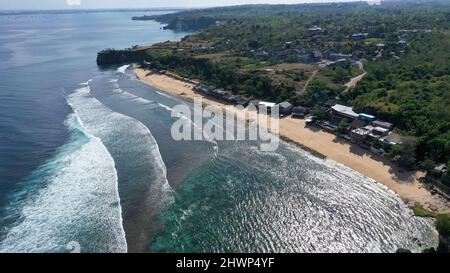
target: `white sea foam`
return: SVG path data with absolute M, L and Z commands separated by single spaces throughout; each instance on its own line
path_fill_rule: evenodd
M 119 66 L 121 67 L 117 68 L 117 72 L 121 74 L 125 74 L 125 71 L 131 66 L 129 65 L 122 65 L 124 66 Z
M 140 170 L 143 177 L 137 176 L 138 180 L 146 180 L 145 197 L 144 203 L 152 207 L 149 215 L 143 215 L 147 218 L 157 214 L 173 200 L 173 191 L 167 180 L 167 170 L 160 153 L 159 148 L 149 129 L 139 121 L 112 111 L 90 95 L 89 81 L 86 86 L 78 89 L 66 99 L 75 113 L 68 121 L 68 126 L 80 133 L 80 138 L 62 147 L 55 158 L 39 168 L 31 179 L 47 179 L 46 186 L 23 204 L 20 222 L 10 228 L 5 238 L 0 244 L 0 252 L 63 252 L 69 250 L 69 245 L 80 245 L 81 251 L 100 252 L 127 252 L 127 247 L 118 190 L 118 179 L 114 161 L 106 148 L 111 149 L 117 154 L 127 157 L 132 173 Z M 119 92 L 131 99 L 145 103 L 154 103 L 126 92 Z
M 153 101 L 137 96 L 122 89 L 120 87 L 117 79 L 113 79 L 108 82 L 113 83 L 114 88 L 112 90 L 114 93 L 122 95 L 125 98 L 130 100 L 134 100 L 140 103 L 145 104 L 154 104 L 156 108 L 156 106 L 157 104 Z
M 113 89 L 113 92 L 119 94 L 121 94 L 125 98 L 127 99 L 136 101 L 143 104 L 153 104 L 156 106 L 157 104 L 153 101 L 146 99 L 143 98 L 135 95 L 121 89 L 121 88 L 120 88 Z
M 122 157 L 117 160 L 127 163 L 130 170 L 131 179 L 142 180 L 146 180 L 144 185 L 148 193 L 147 198 L 152 208 L 152 212 L 157 213 L 169 203 L 173 201 L 173 192 L 167 180 L 166 173 L 166 168 L 163 161 L 156 142 L 148 128 L 140 122 L 132 118 L 113 111 L 105 106 L 99 101 L 91 96 L 89 87 L 78 89 L 75 93 L 71 94 L 68 99 L 69 101 L 77 111 L 87 130 L 92 134 L 100 138 L 110 150 L 114 151 L 113 156 Z M 120 93 L 131 97 L 133 99 L 143 99 L 123 91 Z M 137 172 L 139 172 L 139 175 L 131 175 Z M 134 184 L 130 182 L 130 187 Z
M 158 166 L 160 171 L 161 171 L 160 174 L 162 174 L 162 179 L 163 181 L 161 189 L 163 193 L 169 193 L 169 191 L 172 195 L 174 192 L 167 180 L 167 168 L 164 162 L 162 157 L 158 146 L 156 141 L 148 128 L 144 124 L 137 120 L 136 121 L 141 127 L 147 131 L 148 135 L 150 138 L 152 143 L 154 144 L 153 149 L 151 149 L 152 157 L 157 160 L 155 160 L 155 161 Z M 170 197 L 170 201 L 174 201 Z
M 117 188 L 118 181 L 113 159 L 103 144 L 100 139 L 89 134 L 83 127 L 77 115 L 72 113 L 66 123 L 72 133 L 71 141 L 60 148 L 54 158 L 35 170 L 28 180 L 45 180 L 45 186 L 34 195 L 26 200 L 21 211 L 21 221 L 11 228 L 0 245 L 0 252 L 67 252 L 69 243 L 79 244 L 81 251 L 100 252 L 127 252 L 127 247 L 122 222 L 120 203 Z
M 438 237 L 433 225 L 433 220 L 414 216 L 411 211 L 398 196 L 384 186 L 347 167 L 333 161 L 316 157 L 292 144 L 283 142 L 277 152 L 263 152 L 258 149 L 244 149 L 237 147 L 232 147 L 223 151 L 227 157 L 238 158 L 244 162 L 252 162 L 251 167 L 268 176 L 277 190 L 270 190 L 261 195 L 250 196 L 247 206 L 261 210 L 261 215 L 254 211 L 248 212 L 247 217 L 257 217 L 253 222 L 258 223 L 252 232 L 259 239 L 274 238 L 257 250 L 259 251 L 306 252 L 392 252 L 401 247 L 418 252 L 427 247 L 437 247 Z M 237 239 L 235 251 L 249 251 L 245 245 Z M 265 219 L 279 219 L 263 224 L 258 224 Z M 229 212 L 230 219 L 234 213 L 239 216 L 241 211 Z M 243 232 L 232 229 L 229 234 Z M 278 231 L 274 237 L 273 230 Z M 218 253 L 224 249 L 217 248 Z
M 160 103 L 158 103 L 159 106 L 165 109 L 170 112 L 174 109 L 164 104 Z
M 89 79 L 87 82 L 81 83 L 80 84 L 81 86 L 85 86 L 89 85 L 89 84 L 92 80 L 93 79 Z
M 160 95 L 171 99 L 175 99 L 175 98 L 165 93 L 158 91 L 155 90 L 155 94 L 156 93 Z

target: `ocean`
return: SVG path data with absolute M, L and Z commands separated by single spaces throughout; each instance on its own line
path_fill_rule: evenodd
M 283 142 L 275 152 L 262 152 L 255 141 L 175 141 L 171 136 L 171 126 L 177 120 L 170 114 L 174 106 L 182 104 L 192 107 L 191 103 L 172 97 L 152 88 L 137 80 L 130 65 L 100 68 L 95 64 L 96 53 L 105 48 L 121 48 L 179 39 L 188 34 L 163 29 L 159 23 L 150 21 L 132 21 L 130 17 L 144 14 L 134 11 L 61 14 L 0 15 L 0 112 L 0 252 L 296 252 L 393 252 L 400 247 L 417 251 L 438 245 L 438 236 L 431 219 L 415 217 L 398 196 L 384 186 L 344 166 L 330 160 L 318 158 L 292 144 Z

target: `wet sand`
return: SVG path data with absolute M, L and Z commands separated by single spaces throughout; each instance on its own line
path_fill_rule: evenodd
M 442 213 L 450 212 L 450 204 L 442 197 L 438 195 L 432 195 L 418 180 L 424 173 L 413 171 L 403 171 L 395 164 L 391 162 L 386 158 L 376 155 L 332 134 L 313 127 L 307 127 L 304 119 L 296 119 L 289 117 L 279 119 L 280 137 L 286 140 L 294 142 L 327 158 L 347 166 L 384 185 L 396 193 L 411 207 L 417 202 L 427 209 Z M 191 101 L 196 97 L 201 97 L 204 104 L 220 107 L 224 107 L 226 104 L 201 96 L 193 91 L 193 84 L 176 79 L 167 75 L 153 74 L 147 70 L 136 68 L 136 76 L 145 83 L 166 93 Z M 235 114 L 244 116 L 245 114 L 243 110 L 234 109 Z

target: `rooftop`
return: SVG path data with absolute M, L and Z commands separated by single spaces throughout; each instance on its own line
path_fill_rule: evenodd
M 278 104 L 280 107 L 287 108 L 292 107 L 292 104 L 288 103 L 290 102 L 285 101 L 283 102 L 282 102 Z
M 269 102 L 261 101 L 257 104 L 260 105 L 262 105 L 270 108 L 275 106 L 276 104 L 272 102 Z
M 434 168 L 436 171 L 442 172 L 446 172 L 447 170 L 447 168 L 445 164 L 443 163 L 442 163 L 438 165 Z
M 367 33 L 356 33 L 351 36 L 353 37 L 362 37 L 360 36 L 366 37 L 370 34 Z
M 369 134 L 371 130 L 369 128 L 363 127 L 361 128 L 359 128 L 352 130 L 352 133 L 357 134 L 363 136 L 367 135 Z
M 358 115 L 371 119 L 375 119 L 375 116 L 369 114 L 361 113 Z
M 338 104 L 337 104 L 332 107 L 333 110 L 344 115 L 353 117 L 354 118 L 358 118 L 359 114 L 358 114 L 354 112 L 352 107 L 342 105 Z
M 389 130 L 385 128 L 379 127 L 372 127 L 372 131 L 373 131 L 384 134 L 385 133 L 389 132 Z
M 385 128 L 390 129 L 393 127 L 393 124 L 391 123 L 379 120 L 377 120 L 372 122 L 373 125 Z
M 382 139 L 386 142 L 388 142 L 392 144 L 398 144 L 402 143 L 402 138 L 399 134 L 392 132 L 387 136 Z
M 364 121 L 357 119 L 356 119 L 352 121 L 350 125 L 351 128 L 359 128 L 364 127 L 367 123 Z
M 322 28 L 317 26 L 313 26 L 315 27 L 311 27 L 307 30 L 314 31 L 318 31 L 322 30 Z

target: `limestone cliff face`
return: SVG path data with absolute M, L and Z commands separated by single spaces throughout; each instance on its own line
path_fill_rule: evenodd
M 127 63 L 139 62 L 144 61 L 146 57 L 145 50 L 135 50 L 137 49 L 131 50 L 115 50 L 109 49 L 111 50 L 103 50 L 97 54 L 97 65 L 113 65 Z

